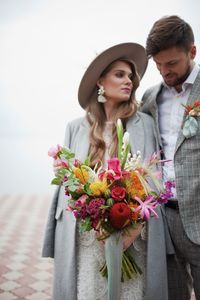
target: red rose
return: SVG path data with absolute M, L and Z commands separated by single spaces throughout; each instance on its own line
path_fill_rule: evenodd
M 125 188 L 120 186 L 117 186 L 113 187 L 113 188 L 111 192 L 111 195 L 113 199 L 117 201 L 121 201 L 125 198 L 126 192 Z
M 113 227 L 117 229 L 121 229 L 125 225 L 127 221 L 131 220 L 131 209 L 124 203 L 117 203 L 113 205 L 110 211 L 110 222 Z

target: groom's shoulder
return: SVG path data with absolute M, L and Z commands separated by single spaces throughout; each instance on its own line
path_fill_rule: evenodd
M 153 122 L 153 117 L 145 112 L 139 111 L 138 110 L 137 115 L 145 124 L 147 124 L 151 125 Z
M 159 92 L 162 86 L 162 82 L 161 82 L 159 83 L 158 83 L 154 85 L 153 85 L 150 87 L 149 87 L 146 89 L 142 98 L 144 98 L 145 95 L 151 96 L 149 95 L 156 93 L 154 92 Z

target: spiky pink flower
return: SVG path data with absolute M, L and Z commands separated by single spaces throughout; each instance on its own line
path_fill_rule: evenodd
M 151 212 L 157 219 L 159 217 L 155 211 L 156 206 L 157 208 L 157 203 L 154 196 L 149 196 L 144 200 L 146 201 L 142 201 L 139 197 L 135 197 L 135 200 L 140 204 L 135 210 L 135 212 L 139 211 L 142 218 L 142 219 L 149 220 L 151 216 Z

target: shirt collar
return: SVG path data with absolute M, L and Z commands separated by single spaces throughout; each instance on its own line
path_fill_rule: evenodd
M 189 85 L 193 85 L 196 78 L 200 70 L 200 66 L 196 63 L 195 62 L 193 68 L 191 72 L 187 78 L 184 82 L 182 86 L 183 91 L 185 91 L 186 87 Z M 163 80 L 163 86 L 168 89 L 173 90 L 175 89 L 173 87 L 169 87 Z
M 195 63 L 193 68 L 191 72 L 183 84 L 183 85 L 186 84 L 194 84 L 194 82 L 200 70 L 200 66 L 199 65 Z

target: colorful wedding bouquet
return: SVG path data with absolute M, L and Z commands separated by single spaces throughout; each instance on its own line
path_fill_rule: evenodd
M 97 165 L 94 169 L 90 168 L 90 163 L 88 158 L 83 163 L 76 159 L 74 154 L 68 148 L 58 145 L 49 149 L 48 155 L 54 158 L 53 164 L 55 176 L 51 183 L 64 186 L 68 201 L 68 210 L 72 212 L 79 222 L 81 232 L 93 230 L 98 231 L 98 240 L 105 240 L 116 233 L 128 232 L 130 228 L 134 228 L 140 223 L 150 219 L 152 216 L 157 217 L 156 208 L 159 205 L 167 202 L 168 198 L 172 197 L 171 189 L 174 182 L 167 182 L 165 188 L 160 182 L 160 174 L 155 166 L 163 162 L 159 159 L 157 154 L 152 154 L 148 161 L 142 162 L 139 151 L 131 157 L 130 151 L 129 136 L 127 132 L 123 133 L 122 120 L 118 120 L 117 126 L 118 146 L 118 157 L 108 159 L 107 168 Z M 134 260 L 127 249 L 123 254 L 121 268 L 121 281 L 128 280 L 141 271 L 139 267 Z M 100 270 L 103 276 L 107 276 L 107 267 L 106 264 Z M 150 187 L 154 185 L 154 190 Z

